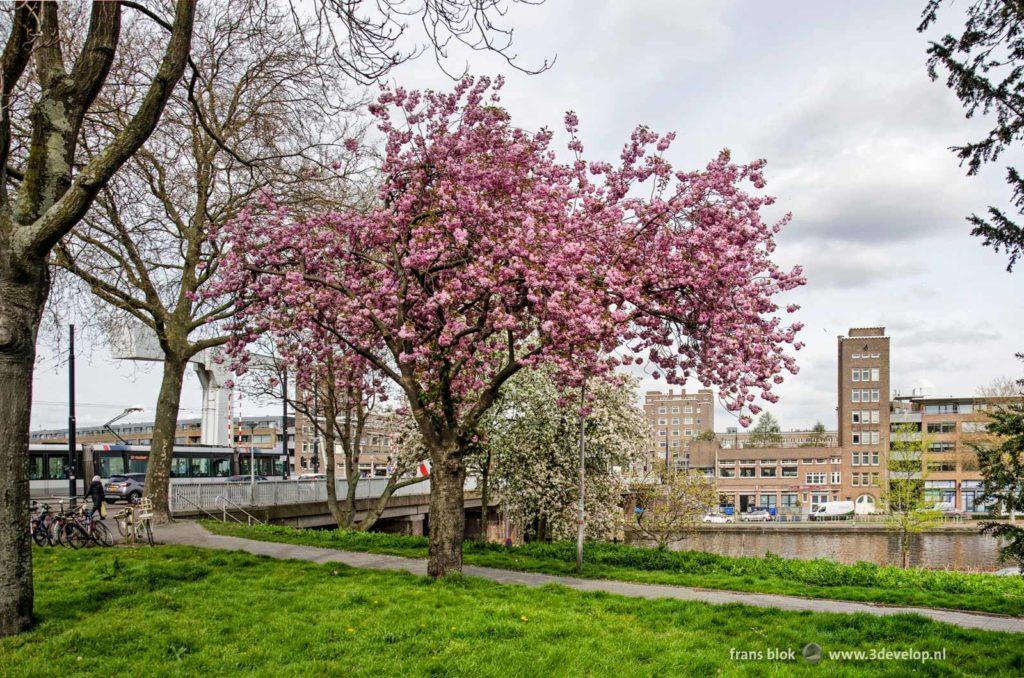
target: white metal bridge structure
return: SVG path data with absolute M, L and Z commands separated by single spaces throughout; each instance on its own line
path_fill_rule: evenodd
M 325 480 L 298 479 L 237 482 L 171 483 L 169 501 L 172 514 L 178 517 L 206 517 L 226 520 L 230 514 L 237 520 L 239 515 L 262 522 L 270 522 L 301 527 L 331 526 L 333 521 L 327 506 L 327 485 Z M 390 498 L 387 506 L 381 515 L 382 519 L 412 523 L 411 533 L 421 533 L 423 520 L 429 511 L 430 479 L 426 480 L 397 489 Z M 387 484 L 387 478 L 363 478 L 358 481 L 356 495 L 358 513 L 362 514 L 380 498 Z M 466 480 L 466 507 L 471 510 L 478 509 L 481 501 L 476 489 L 476 478 L 471 477 Z M 348 490 L 348 482 L 339 478 L 336 482 L 338 500 L 344 501 Z

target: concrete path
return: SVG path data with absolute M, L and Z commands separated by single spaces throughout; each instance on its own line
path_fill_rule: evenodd
M 465 575 L 479 577 L 500 583 L 538 587 L 548 584 L 556 584 L 583 591 L 599 591 L 631 597 L 654 599 L 666 598 L 715 604 L 737 603 L 754 606 L 799 611 L 834 613 L 864 613 L 876 615 L 917 614 L 937 621 L 962 627 L 995 631 L 1024 633 L 1024 618 L 939 609 L 894 606 L 869 603 L 743 592 L 691 588 L 678 586 L 634 583 L 610 580 L 592 579 L 514 571 L 466 565 L 462 570 Z M 159 542 L 226 550 L 238 550 L 279 559 L 296 559 L 322 563 L 335 562 L 358 568 L 403 571 L 419 575 L 426 575 L 426 560 L 253 540 L 212 534 L 196 523 L 179 521 L 170 526 L 160 527 L 156 535 Z

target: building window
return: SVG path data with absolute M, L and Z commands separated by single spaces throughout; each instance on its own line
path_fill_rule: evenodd
M 693 412 L 693 407 L 689 405 L 687 405 L 686 407 L 685 405 L 683 412 L 687 414 L 692 414 Z
M 880 402 L 880 393 L 879 389 L 873 389 L 871 392 L 871 402 L 876 403 Z
M 860 380 L 860 369 L 858 368 L 853 368 L 852 371 L 852 381 L 855 382 L 859 382 Z
M 798 477 L 798 466 L 783 466 L 781 470 L 781 477 L 785 477 L 794 478 Z
M 658 408 L 658 413 L 660 414 L 664 414 L 666 413 L 666 409 L 665 407 L 662 407 Z
M 962 422 L 961 427 L 962 432 L 967 433 L 977 433 L 986 432 L 988 429 L 988 424 L 984 422 Z
M 831 472 L 831 484 L 841 484 L 841 472 Z
M 852 423 L 857 424 L 861 423 L 861 412 L 855 409 L 852 413 Z
M 671 409 L 671 413 L 675 414 L 679 413 L 679 407 L 672 407 Z
M 679 419 L 680 418 L 676 417 L 671 420 L 672 425 L 678 425 L 679 423 Z
M 860 397 L 861 391 L 858 389 L 853 389 L 851 393 L 852 397 L 852 402 L 857 403 L 861 402 Z
M 861 434 L 858 432 L 856 432 L 851 434 L 852 438 L 852 444 L 861 444 Z
M 761 467 L 761 477 L 771 477 L 773 478 L 777 476 L 777 471 L 776 467 L 772 466 L 773 467 Z
M 859 474 L 857 473 L 853 473 L 852 475 L 851 482 L 852 486 L 856 487 L 860 487 Z
M 854 466 L 859 466 L 860 464 L 860 453 L 858 452 L 853 452 L 852 455 L 852 460 L 851 464 Z
M 728 468 L 720 467 L 719 472 L 719 477 L 726 478 L 735 478 L 735 468 Z
M 808 485 L 822 485 L 826 484 L 826 473 L 806 473 L 805 476 L 805 483 Z
M 740 477 L 755 477 L 756 473 L 756 469 L 751 467 L 750 468 L 746 467 L 740 467 Z
M 663 418 L 659 418 L 656 423 L 660 426 L 663 426 L 667 425 L 667 420 Z
M 879 368 L 871 368 L 871 381 L 876 382 L 880 380 L 880 372 Z
M 951 433 L 955 432 L 955 422 L 938 422 L 936 423 L 927 423 L 927 433 Z

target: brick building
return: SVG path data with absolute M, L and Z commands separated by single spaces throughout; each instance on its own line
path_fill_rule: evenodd
M 689 464 L 689 450 L 691 443 L 704 431 L 714 431 L 714 395 L 712 389 L 701 389 L 693 393 L 683 390 L 677 393 L 671 388 L 668 392 L 650 391 L 645 393 L 644 412 L 650 424 L 651 436 L 649 451 L 649 470 L 673 464 L 678 468 L 687 468 Z
M 928 500 L 952 502 L 965 513 L 984 510 L 977 502 L 981 478 L 972 445 L 985 438 L 988 408 L 1015 400 L 1010 397 L 891 397 L 890 342 L 884 327 L 853 328 L 837 342 L 837 430 L 824 433 L 824 445 L 808 446 L 815 439 L 810 431 L 782 432 L 782 443 L 778 447 L 758 448 L 748 446 L 749 433 L 732 429 L 713 440 L 693 441 L 686 449 L 685 466 L 715 477 L 723 501 L 743 511 L 752 506 L 766 506 L 805 512 L 822 501 L 854 501 L 858 512 L 866 513 L 878 509 L 887 480 L 887 461 L 892 438 L 906 425 L 911 436 L 924 436 L 928 446 L 922 463 L 927 465 L 925 489 Z M 663 415 L 650 412 L 651 392 L 645 409 L 649 418 Z
M 401 424 L 399 416 L 391 412 L 369 414 L 363 430 L 358 466 L 361 477 L 385 477 L 389 474 L 388 469 L 396 454 L 396 444 Z M 323 438 L 315 441 L 316 433 L 311 421 L 300 412 L 296 429 L 296 449 L 295 468 L 297 474 L 318 472 L 324 473 L 325 452 Z M 345 474 L 344 453 L 340 443 L 335 443 L 335 460 L 338 478 L 343 478 Z M 314 464 L 314 442 L 320 458 L 319 463 Z

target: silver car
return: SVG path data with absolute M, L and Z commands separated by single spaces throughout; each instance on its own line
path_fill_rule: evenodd
M 127 473 L 129 474 L 112 475 L 107 481 L 104 487 L 106 501 L 113 502 L 120 500 L 132 502 L 142 498 L 145 478 L 145 473 Z

